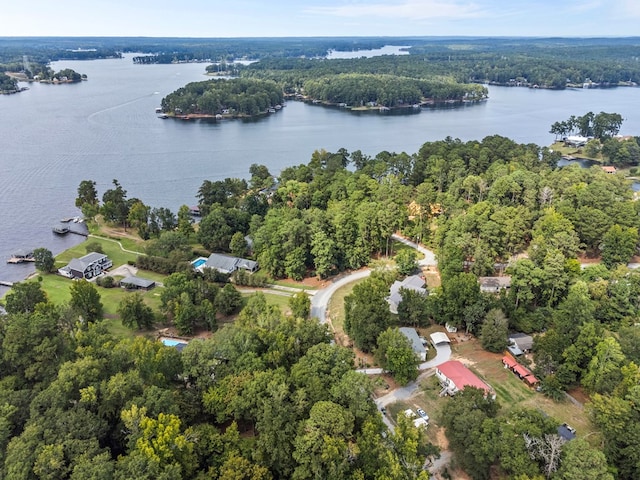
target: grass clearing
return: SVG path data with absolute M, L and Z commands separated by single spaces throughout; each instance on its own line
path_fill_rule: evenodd
M 424 259 L 424 254 L 410 246 L 398 241 L 393 240 L 391 247 L 392 256 L 394 257 L 403 251 L 411 251 L 415 253 L 417 262 Z
M 108 239 L 94 237 L 90 237 L 85 241 L 75 246 L 56 256 L 56 267 L 62 267 L 69 263 L 72 258 L 79 258 L 87 254 L 87 245 L 94 243 L 100 244 L 105 255 L 107 255 L 112 261 L 115 267 L 128 263 L 130 261 L 135 261 L 138 255 L 122 251 L 118 244 Z
M 541 394 L 530 388 L 514 374 L 509 370 L 504 368 L 501 361 L 502 354 L 494 354 L 483 350 L 478 339 L 472 338 L 466 341 L 452 344 L 453 357 L 462 361 L 475 373 L 492 386 L 496 393 L 496 398 L 500 404 L 503 415 L 514 408 L 522 407 L 538 409 L 561 423 L 568 423 L 578 430 L 580 436 L 591 435 L 597 431 L 591 423 L 583 408 L 568 401 L 557 402 Z
M 317 290 L 319 286 L 315 285 L 310 285 L 302 282 L 298 282 L 291 280 L 274 280 L 269 282 L 275 285 L 280 286 L 302 290 Z
M 327 312 L 331 320 L 332 325 L 337 338 L 345 336 L 344 327 L 344 298 L 352 292 L 355 285 L 362 280 L 356 280 L 338 289 L 331 298 L 327 308 Z
M 290 312 L 289 302 L 290 296 L 286 295 L 282 295 L 265 291 L 261 291 L 264 295 L 268 304 L 278 306 L 283 313 Z M 243 293 L 243 297 L 247 298 L 253 295 L 255 292 L 247 292 Z

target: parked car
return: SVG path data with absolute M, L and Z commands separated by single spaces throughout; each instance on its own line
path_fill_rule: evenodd
M 416 410 L 418 414 L 419 415 L 428 422 L 429 421 L 429 417 L 423 409 L 419 408 Z

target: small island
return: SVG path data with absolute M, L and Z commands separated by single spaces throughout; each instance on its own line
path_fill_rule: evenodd
M 28 90 L 28 87 L 19 87 L 17 82 L 34 82 L 54 84 L 63 84 L 76 83 L 87 80 L 87 75 L 78 73 L 72 69 L 64 69 L 57 72 L 46 66 L 37 65 L 45 68 L 30 70 L 22 70 L 18 72 L 12 72 L 8 71 L 4 73 L 0 73 L 0 93 L 5 94 L 10 94 Z M 39 72 L 36 74 L 32 73 L 35 71 Z
M 200 118 L 249 118 L 274 113 L 281 108 L 284 100 L 284 95 L 281 87 L 275 82 L 267 80 L 247 79 L 236 78 L 227 80 L 221 79 L 190 83 L 165 97 L 161 103 L 161 112 L 170 117 L 185 119 Z

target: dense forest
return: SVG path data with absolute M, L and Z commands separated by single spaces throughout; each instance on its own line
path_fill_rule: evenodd
M 5 417 L 4 472 L 23 472 L 13 478 L 44 478 L 43 467 L 64 469 L 61 478 L 81 478 L 91 468 L 107 472 L 102 478 L 162 478 L 163 473 L 191 479 L 206 473 L 214 478 L 248 478 L 419 478 L 423 457 L 436 451 L 400 418 L 395 433 L 386 432 L 370 399 L 372 385 L 355 371 L 352 351 L 330 344 L 325 327 L 307 319 L 308 307 L 297 305 L 287 317 L 260 295 L 250 298 L 233 324 L 219 329 L 215 313 L 236 313 L 242 304 L 225 276 L 193 273 L 189 260 L 213 250 L 258 259 L 262 273 L 234 277 L 235 285 L 257 284 L 279 278 L 328 277 L 391 255 L 396 231 L 436 249 L 441 282 L 424 296 L 403 292 L 397 315 L 390 315 L 386 299 L 392 281 L 414 271 L 415 257 L 396 259 L 397 269 L 377 268 L 345 298 L 345 329 L 357 348 L 371 352 L 402 384 L 416 377 L 415 362 L 398 339 L 395 327 L 449 323 L 478 337 L 486 350 L 500 352 L 507 346 L 507 331 L 531 332 L 535 337 L 532 369 L 541 382 L 540 393 L 561 402 L 566 390 L 579 387 L 588 399 L 585 410 L 598 434 L 565 443 L 554 434 L 558 422 L 534 410 L 514 408 L 508 403 L 486 399 L 470 388 L 444 406 L 446 435 L 457 462 L 474 478 L 484 479 L 499 473 L 514 478 L 583 479 L 586 467 L 599 479 L 638 477 L 640 412 L 638 408 L 640 273 L 626 265 L 638 251 L 639 206 L 624 175 L 574 165 L 558 168 L 559 154 L 535 145 L 522 145 L 496 135 L 464 143 L 452 138 L 426 143 L 414 154 L 382 152 L 372 158 L 357 151 L 315 152 L 308 164 L 288 167 L 275 179 L 264 165 L 252 165 L 249 180 L 204 181 L 197 194 L 201 219 L 195 230 L 185 206 L 175 215 L 165 209 L 152 209 L 131 198 L 116 180 L 99 203 L 93 182 L 82 182 L 77 203 L 89 217 L 99 211 L 111 222 L 135 227 L 150 243 L 137 264 L 168 273 L 158 315 L 186 334 L 200 328 L 216 330 L 211 340 L 191 342 L 181 355 L 148 340 L 114 342 L 96 325 L 75 325 L 80 300 L 69 306 L 33 305 L 28 299 L 47 299 L 33 292 L 6 302 L 11 314 L 2 321 Z M 498 295 L 480 292 L 478 276 L 507 274 L 512 286 Z M 121 312 L 133 328 L 152 324 L 155 315 L 129 312 L 124 304 Z M 52 422 L 62 419 L 68 424 L 79 421 L 95 425 L 89 439 Z M 170 430 L 169 446 L 154 440 L 158 429 Z M 77 451 L 91 451 L 100 462 L 89 462 Z M 208 251 L 194 251 L 195 242 Z
M 161 105 L 164 112 L 213 115 L 224 113 L 233 116 L 252 116 L 262 113 L 266 113 L 269 108 L 280 107 L 283 101 L 283 91 L 275 82 L 251 79 L 219 79 L 200 82 L 193 82 L 179 89 L 162 99 Z
M 14 79 L 3 73 L 0 73 L 0 93 L 11 93 L 16 92 L 18 88 L 17 84 L 17 80 Z

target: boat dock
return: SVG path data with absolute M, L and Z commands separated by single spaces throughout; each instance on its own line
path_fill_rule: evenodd
M 12 256 L 7 261 L 8 264 L 18 264 L 28 262 L 35 262 L 35 259 L 32 257 L 26 258 L 22 257 L 18 257 Z
M 18 264 L 28 262 L 36 262 L 32 251 L 19 250 L 19 251 L 14 252 L 11 256 L 7 261 L 8 264 Z
M 89 232 L 83 218 L 79 217 L 72 217 L 70 218 L 64 218 L 60 220 L 60 222 L 52 227 L 53 232 L 58 235 L 64 235 L 68 233 L 79 234 L 77 235 L 87 236 Z

